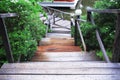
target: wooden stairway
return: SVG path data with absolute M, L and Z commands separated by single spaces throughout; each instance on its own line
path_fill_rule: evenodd
M 0 70 L 0 80 L 120 80 L 120 63 L 109 63 L 93 62 L 32 62 L 30 63 L 22 63 L 4 64 Z
M 62 30 L 60 26 L 57 25 L 62 25 L 64 25 L 65 24 L 60 24 L 62 23 L 62 21 L 55 24 L 58 24 L 56 25 L 52 25 L 55 26 L 52 28 L 53 32 L 47 34 L 47 37 L 42 39 L 40 43 L 41 46 L 39 46 L 31 62 L 19 63 L 7 63 L 2 66 L 0 70 L 0 80 L 120 80 L 120 63 L 106 63 L 103 61 L 101 61 L 96 57 L 95 52 L 83 52 L 79 46 L 74 46 L 74 40 L 71 36 L 68 29 L 67 31 L 63 26 Z M 71 26 L 67 26 L 67 28 L 69 27 Z M 64 33 L 63 30 L 63 28 L 64 29 Z

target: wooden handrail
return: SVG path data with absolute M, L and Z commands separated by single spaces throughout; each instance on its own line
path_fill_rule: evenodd
M 63 11 L 56 9 L 49 7 L 42 6 L 44 7 L 42 8 L 45 8 L 58 12 L 69 15 L 70 15 L 72 14 L 64 11 Z
M 120 36 L 119 38 L 120 34 L 119 31 L 120 33 L 120 9 L 103 9 L 105 10 L 99 9 L 87 8 L 87 20 L 91 22 L 94 24 L 96 23 L 93 23 L 93 19 L 91 21 L 92 12 L 103 13 L 113 13 L 117 15 L 116 28 L 115 38 L 114 41 L 113 52 L 112 61 L 115 62 L 119 62 L 120 60 L 120 46 L 119 48 L 120 44 Z M 97 35 L 97 32 L 96 33 Z M 106 55 L 106 54 L 105 53 L 105 55 Z M 104 55 L 104 57 L 105 57 L 105 56 Z
M 96 36 L 100 47 L 103 54 L 104 58 L 106 62 L 110 63 L 110 61 L 109 57 L 108 57 L 104 46 L 99 33 L 97 29 L 96 30 Z M 92 13 L 90 12 L 88 12 L 88 16 L 87 20 L 91 22 L 94 27 L 95 25 L 95 24 L 94 20 L 92 16 Z
M 83 36 L 82 32 L 80 27 L 79 20 L 76 20 L 76 22 L 77 26 L 76 24 L 79 34 L 79 35 L 81 39 L 84 51 L 86 52 L 86 46 Z
M 94 9 L 90 7 L 87 7 L 87 12 L 91 12 L 104 13 L 120 13 L 120 9 Z
M 8 36 L 6 27 L 5 23 L 4 18 L 10 17 L 14 17 L 18 15 L 15 13 L 3 13 L 1 14 L 0 15 L 0 31 L 3 41 L 5 47 L 6 55 L 7 59 L 9 63 L 13 63 L 14 61 L 14 59 L 12 53 L 10 42 Z
M 19 16 L 15 13 L 0 13 L 0 18 L 3 18 L 12 17 Z

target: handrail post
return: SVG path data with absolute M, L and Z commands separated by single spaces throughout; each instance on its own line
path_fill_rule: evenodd
M 87 11 L 87 21 L 90 22 L 91 22 L 91 12 Z
M 77 19 L 75 19 L 75 26 L 74 33 L 75 45 L 75 46 L 79 45 L 77 43 L 78 38 L 77 37 L 78 32 L 77 27 Z
M 77 9 L 75 12 L 75 31 L 74 29 L 75 33 L 74 31 L 75 42 L 75 46 L 79 45 L 77 44 L 78 36 L 77 37 L 78 33 L 78 22 L 77 24 L 78 20 L 79 18 L 80 20 L 80 16 L 82 13 L 81 9 Z
M 12 52 L 9 39 L 7 34 L 7 30 L 5 25 L 4 18 L 0 18 L 0 31 L 3 41 L 5 47 L 6 55 L 7 59 L 9 63 L 14 63 L 14 58 L 13 60 Z
M 116 28 L 115 38 L 113 48 L 113 54 L 112 61 L 115 62 L 120 62 L 120 13 L 117 13 L 117 17 Z
M 55 24 L 55 13 L 53 13 L 53 24 Z

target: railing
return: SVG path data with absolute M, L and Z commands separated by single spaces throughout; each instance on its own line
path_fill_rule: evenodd
M 85 52 L 86 50 L 86 46 L 82 33 L 80 28 L 79 21 L 85 21 L 81 19 L 78 19 L 74 20 L 74 16 L 76 16 L 72 13 L 65 12 L 60 10 L 48 7 L 42 7 L 45 8 L 50 15 L 52 15 L 52 18 L 48 18 L 49 25 L 50 29 L 52 27 L 51 24 L 55 24 L 56 20 L 55 22 L 55 17 L 58 16 L 59 13 L 61 15 L 61 19 L 59 20 L 64 19 L 64 15 L 70 16 L 69 17 L 69 18 L 71 21 L 71 26 L 75 26 L 75 36 L 74 34 L 75 41 L 75 45 L 77 45 L 77 30 L 79 33 L 79 35 L 81 39 L 83 46 Z M 53 23 L 50 22 L 51 19 L 53 19 Z M 58 19 L 57 21 L 59 21 Z
M 50 29 L 52 29 L 52 25 L 56 23 L 55 22 L 59 21 L 60 20 L 64 20 L 65 16 L 63 15 L 67 15 L 70 20 L 71 18 L 71 13 L 66 12 L 56 9 L 48 7 L 44 7 L 43 5 L 43 9 L 48 13 L 47 17 L 48 16 L 47 22 L 46 22 L 48 25 Z M 55 21 L 56 16 L 57 18 L 59 15 L 60 19 L 56 20 Z
M 111 9 L 101 10 L 89 8 L 87 10 L 87 20 L 90 21 L 94 26 L 95 24 L 94 20 L 92 16 L 92 12 L 103 13 L 113 13 L 117 15 L 117 21 L 116 25 L 117 23 L 116 27 L 116 31 L 114 43 L 113 49 L 114 47 L 113 52 L 113 60 L 111 61 L 115 62 L 119 62 L 120 56 L 120 36 L 119 38 L 120 34 L 119 31 L 120 33 L 120 10 L 118 9 Z M 110 62 L 110 61 L 106 53 L 106 51 L 103 44 L 101 39 L 99 33 L 98 29 L 96 29 L 96 36 L 99 43 L 101 49 L 103 53 L 104 57 L 106 61 L 106 62 Z
M 4 18 L 10 17 L 14 17 L 18 15 L 14 13 L 3 13 L 5 14 L 0 14 L 0 31 L 4 45 L 5 46 L 6 56 L 9 63 L 13 63 L 14 61 L 11 48 L 9 39 L 7 33 L 7 31 L 5 23 Z
M 75 34 L 74 32 L 75 36 L 74 34 L 75 40 L 75 45 L 79 45 L 78 44 L 77 42 L 79 41 L 77 41 L 78 37 L 77 34 L 79 34 L 79 35 L 81 39 L 84 51 L 86 52 L 86 45 L 81 31 L 80 24 L 81 21 L 86 22 L 85 20 L 80 19 L 76 19 L 75 22 L 75 32 L 74 30 Z M 78 33 L 78 32 L 79 32 L 80 33 Z

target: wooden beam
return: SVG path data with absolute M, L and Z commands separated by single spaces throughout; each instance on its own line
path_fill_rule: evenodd
M 77 40 L 78 40 L 77 33 L 78 35 L 77 24 L 77 20 L 76 18 L 75 22 L 74 35 L 75 42 L 75 46 L 77 46 L 78 45 Z
M 89 12 L 93 12 L 102 13 L 120 13 L 120 9 L 95 9 L 88 7 L 90 8 L 87 8 L 88 13 Z
M 3 18 L 0 18 L 0 31 L 3 41 L 5 47 L 6 55 L 7 59 L 9 63 L 13 63 L 14 62 L 13 58 L 10 44 L 9 39 L 7 34 L 7 30 L 5 25 L 4 20 Z

